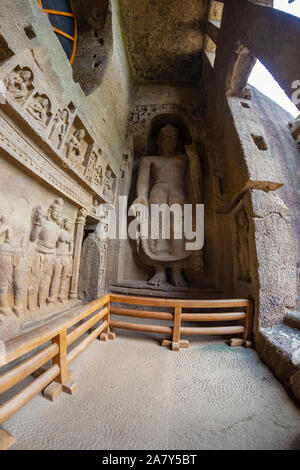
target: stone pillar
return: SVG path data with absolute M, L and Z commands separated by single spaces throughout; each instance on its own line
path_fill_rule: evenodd
M 75 224 L 75 239 L 73 261 L 73 270 L 71 282 L 71 286 L 69 296 L 72 299 L 78 299 L 78 292 L 79 270 L 80 264 L 81 252 L 83 237 L 84 226 L 87 213 L 86 209 L 82 208 L 78 210 L 77 218 Z

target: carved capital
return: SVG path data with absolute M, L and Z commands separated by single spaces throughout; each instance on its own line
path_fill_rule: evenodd
M 76 224 L 85 224 L 85 220 L 88 213 L 87 209 L 82 207 L 83 208 L 79 208 L 78 211 L 77 215 Z

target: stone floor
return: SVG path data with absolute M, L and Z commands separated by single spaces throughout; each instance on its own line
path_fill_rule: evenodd
M 158 346 L 158 336 L 150 335 L 133 336 L 131 332 L 119 332 L 116 341 L 107 343 L 95 341 L 71 366 L 77 373 L 78 389 L 73 397 L 63 394 L 53 404 L 39 395 L 5 423 L 4 428 L 16 438 L 16 443 L 11 449 L 259 449 L 300 449 L 300 412 L 266 366 L 260 361 L 255 351 L 240 347 L 228 348 L 221 339 L 205 338 L 193 338 L 190 349 L 172 352 Z

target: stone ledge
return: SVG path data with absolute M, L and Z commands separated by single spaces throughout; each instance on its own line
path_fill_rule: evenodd
M 284 323 L 288 326 L 292 328 L 296 328 L 296 329 L 300 330 L 300 312 L 296 311 L 289 311 L 284 317 Z
M 258 342 L 257 347 L 259 353 L 263 361 L 268 365 L 275 375 L 283 384 L 294 399 L 300 406 L 300 331 L 281 324 L 271 328 L 260 329 L 261 337 Z

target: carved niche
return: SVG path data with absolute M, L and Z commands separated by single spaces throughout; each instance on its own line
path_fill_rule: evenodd
M 138 175 L 135 187 L 135 199 L 132 204 L 133 211 L 142 214 L 144 207 L 152 210 L 152 205 L 162 204 L 175 205 L 181 209 L 186 204 L 190 204 L 193 208 L 194 214 L 191 213 L 191 224 L 195 225 L 195 214 L 196 204 L 202 204 L 202 173 L 199 154 L 195 142 L 183 145 L 184 133 L 184 127 L 180 128 L 180 120 L 177 125 L 161 122 L 155 132 L 153 140 L 155 144 L 154 150 L 140 160 Z M 187 270 L 203 272 L 203 250 L 186 250 L 186 241 L 183 231 L 185 224 L 184 215 L 181 210 L 179 215 L 174 215 L 174 219 L 170 225 L 170 237 L 164 237 L 162 233 L 162 220 L 158 224 L 158 237 L 139 237 L 134 245 L 136 254 L 141 264 L 152 268 L 153 274 L 147 282 L 148 285 L 161 290 L 165 284 L 170 284 L 176 288 L 187 288 L 189 283 L 185 276 Z M 151 233 L 152 227 L 147 221 L 147 234 Z M 180 237 L 176 230 L 181 226 Z M 181 223 L 175 224 L 176 218 Z M 164 223 L 168 223 L 165 218 Z
M 87 301 L 92 301 L 104 292 L 100 291 L 105 288 L 105 278 L 107 258 L 108 238 L 108 231 L 109 215 L 108 210 L 105 204 L 100 204 L 97 208 L 97 217 L 100 219 L 95 231 L 89 234 L 85 239 L 83 243 L 81 255 L 80 273 L 79 288 L 80 296 Z
M 5 86 L 8 92 L 18 103 L 18 104 L 22 106 L 31 94 L 34 88 L 32 83 L 33 81 L 33 74 L 30 68 L 26 67 L 22 68 L 18 65 L 4 80 Z
M 94 170 L 98 160 L 98 156 L 95 151 L 92 151 L 91 155 L 88 161 L 85 171 L 85 177 L 90 181 L 91 181 L 93 176 Z
M 155 114 L 163 112 L 179 113 L 181 112 L 188 113 L 197 121 L 203 119 L 203 108 L 201 105 L 187 104 L 171 103 L 169 104 L 160 104 L 140 105 L 132 108 L 129 119 L 128 135 L 133 135 L 138 132 L 144 129 L 146 122 L 152 119 Z
M 103 181 L 103 191 L 104 197 L 106 197 L 109 201 L 113 201 L 116 181 L 116 176 L 109 165 L 107 165 L 104 172 Z
M 36 93 L 30 101 L 26 109 L 29 114 L 35 119 L 36 123 L 40 124 L 41 126 L 46 127 L 49 123 L 52 115 L 51 110 L 51 103 L 49 98 L 44 94 Z
M 89 133 L 83 124 L 81 120 L 77 116 L 72 124 L 65 142 L 65 153 L 66 161 L 69 166 L 77 169 L 82 175 L 85 173 L 87 165 L 87 161 L 91 152 L 91 148 L 94 142 Z
M 61 110 L 58 110 L 53 120 L 53 122 L 49 136 L 49 139 L 56 149 L 60 150 L 62 146 L 63 141 L 68 129 L 70 120 L 69 110 L 65 108 Z

